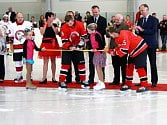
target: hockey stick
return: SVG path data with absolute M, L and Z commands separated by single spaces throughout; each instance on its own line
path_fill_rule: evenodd
M 59 49 L 45 49 L 45 51 L 70 51 L 70 52 L 74 51 L 78 51 L 89 52 L 93 52 L 93 50 L 71 50 Z M 97 52 L 103 52 L 105 50 L 97 50 Z

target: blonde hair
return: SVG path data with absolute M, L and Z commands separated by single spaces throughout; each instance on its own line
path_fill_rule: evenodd
M 96 30 L 97 28 L 97 24 L 95 23 L 91 23 L 86 27 L 90 30 Z

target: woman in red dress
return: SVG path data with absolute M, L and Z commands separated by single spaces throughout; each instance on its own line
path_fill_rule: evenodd
M 58 31 L 57 25 L 55 24 L 53 24 L 54 17 L 54 13 L 50 12 L 46 12 L 45 17 L 46 20 L 43 26 L 44 27 L 40 27 L 40 32 L 43 36 L 42 43 L 40 47 L 40 48 L 51 49 L 58 49 L 60 48 L 56 38 L 56 34 Z M 60 57 L 61 56 L 61 52 L 60 51 L 56 52 L 49 51 L 45 51 L 43 52 L 39 52 L 39 58 L 42 58 L 43 60 L 43 77 L 41 82 L 40 80 L 40 84 L 44 84 L 47 83 L 47 78 L 48 64 L 50 58 L 51 61 L 52 78 L 52 82 L 56 82 L 55 78 L 56 66 L 56 57 Z
M 130 15 L 127 15 L 124 22 L 127 26 L 128 25 L 130 31 L 132 31 L 134 23 L 133 25 L 133 23 L 130 18 Z

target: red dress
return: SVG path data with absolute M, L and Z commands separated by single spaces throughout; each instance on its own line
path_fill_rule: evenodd
M 59 44 L 58 44 L 54 30 L 53 31 L 52 27 L 47 27 L 43 36 L 42 42 L 40 48 L 51 49 L 60 49 Z M 40 51 L 38 55 L 40 59 L 41 58 L 47 57 L 52 58 L 61 57 L 61 51 L 42 51 L 41 53 Z

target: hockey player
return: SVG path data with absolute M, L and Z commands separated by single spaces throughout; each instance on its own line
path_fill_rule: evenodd
M 0 26 L 1 24 L 5 29 L 5 31 L 6 35 L 5 33 L 7 47 L 7 55 L 11 55 L 9 53 L 10 44 L 9 46 L 9 37 L 8 36 L 9 32 L 9 28 L 12 23 L 13 22 L 9 21 L 9 19 L 7 18 L 9 18 L 7 14 L 5 14 L 4 13 L 3 18 L 0 22 Z
M 72 50 L 70 51 L 63 51 L 62 54 L 62 64 L 59 79 L 59 86 L 62 88 L 67 88 L 65 81 L 68 71 L 69 70 L 71 66 L 71 62 L 72 58 L 76 60 L 77 63 L 73 65 L 77 65 L 80 79 L 83 86 L 83 87 L 88 86 L 87 82 L 84 80 L 86 79 L 85 72 L 85 64 L 84 55 L 82 51 L 77 51 L 84 47 L 84 38 L 86 35 L 86 31 L 82 22 L 81 22 L 74 20 L 74 17 L 70 15 L 66 15 L 65 18 L 66 23 L 62 26 L 60 31 L 61 33 L 62 45 L 62 49 L 67 50 Z
M 141 87 L 135 91 L 138 92 L 144 92 L 148 90 L 148 86 L 146 69 L 146 65 L 147 53 L 146 48 L 147 50 L 147 45 L 143 38 L 139 36 L 136 35 L 130 31 L 124 30 L 120 30 L 122 31 L 118 32 L 112 27 L 110 27 L 109 32 L 110 36 L 114 38 L 116 43 L 118 46 L 113 49 L 109 50 L 109 53 L 113 55 L 117 55 L 121 57 L 122 57 L 126 54 L 128 54 L 128 63 L 126 69 L 126 76 L 125 85 L 120 88 L 121 91 L 125 91 L 131 89 L 133 77 L 133 73 L 135 67 L 136 68 L 140 81 Z
M 24 21 L 24 18 L 22 13 L 20 12 L 19 11 L 16 15 L 16 22 L 13 23 L 9 28 L 9 33 L 10 31 L 9 37 L 10 41 L 11 49 L 13 52 L 13 60 L 15 63 L 16 71 L 16 75 L 17 75 L 15 79 L 14 80 L 15 83 L 22 82 L 23 82 L 23 78 L 22 74 L 23 68 L 23 44 L 25 40 L 24 35 L 24 29 L 29 28 L 27 29 L 31 29 L 32 28 L 32 24 L 30 22 L 26 21 Z

